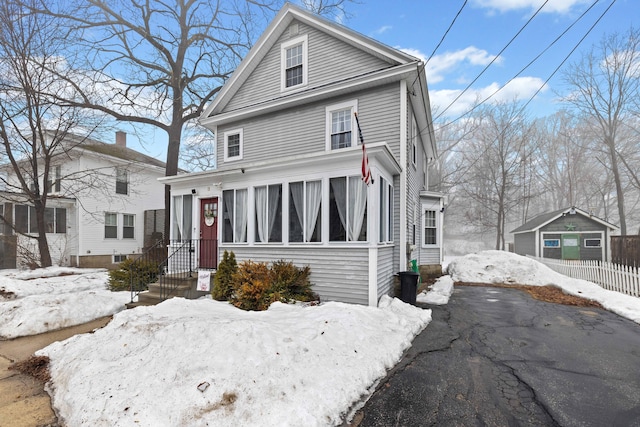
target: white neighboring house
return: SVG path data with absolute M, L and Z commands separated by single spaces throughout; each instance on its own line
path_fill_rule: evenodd
M 117 131 L 114 145 L 70 135 L 64 140 L 73 148 L 51 159 L 51 177 L 55 177 L 46 186 L 40 183 L 40 188 L 47 188 L 49 193 L 45 215 L 48 241 L 53 264 L 65 266 L 117 268 L 117 264 L 132 254 L 140 254 L 153 237 L 161 236 L 164 223 L 164 185 L 157 180 L 165 174 L 165 163 L 126 147 L 126 133 Z M 0 192 L 0 214 L 20 232 L 29 234 L 37 231 L 34 208 L 27 202 L 21 202 L 19 193 Z M 3 268 L 13 268 L 23 266 L 28 262 L 28 252 L 38 254 L 36 240 L 12 231 L 10 226 L 3 224 L 2 233 Z M 16 179 L 10 164 L 0 166 L 8 182 Z M 145 215 L 148 223 L 145 232 Z
M 200 118 L 200 123 L 215 135 L 217 170 L 161 178 L 161 182 L 172 185 L 172 242 L 194 240 L 219 242 L 219 249 L 198 254 L 199 268 L 215 268 L 223 250 L 233 251 L 238 260 L 267 261 L 288 260 L 299 266 L 310 265 L 313 288 L 320 298 L 375 306 L 382 295 L 394 293 L 394 274 L 408 270 L 413 260 L 425 271 L 440 268 L 442 257 L 443 198 L 431 167 L 436 151 L 424 65 L 420 60 L 287 2 Z M 361 178 L 363 151 L 359 138 L 355 112 L 361 125 L 373 181 L 368 186 Z

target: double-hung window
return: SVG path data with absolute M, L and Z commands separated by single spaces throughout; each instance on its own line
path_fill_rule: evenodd
M 379 240 L 381 243 L 393 241 L 393 216 L 392 218 L 393 210 L 393 188 L 390 183 L 385 180 L 384 178 L 380 177 L 379 181 Z
M 105 239 L 117 239 L 118 217 L 117 213 L 113 213 L 107 212 L 105 215 Z
M 178 195 L 173 197 L 173 214 L 172 233 L 173 239 L 178 241 L 189 240 L 192 238 L 192 206 L 193 196 L 189 193 L 184 195 Z
M 123 233 L 122 235 L 123 239 L 135 239 L 135 215 L 131 214 L 123 214 Z
M 282 74 L 281 87 L 284 90 L 306 85 L 307 81 L 307 43 L 308 37 L 305 35 L 293 39 L 282 44 L 281 49 Z
M 255 234 L 255 242 L 259 242 L 263 243 L 270 242 L 282 242 L 282 184 L 277 185 L 261 186 L 254 188 L 256 221 Z
M 49 173 L 49 178 L 47 182 L 47 193 L 59 193 L 61 190 L 61 166 L 56 164 Z M 52 180 L 52 174 L 56 178 Z
M 357 107 L 356 100 L 333 105 L 326 107 L 326 118 L 327 150 L 333 150 L 351 147 L 356 145 L 357 139 L 355 131 L 356 127 L 355 122 L 355 114 Z
M 248 199 L 248 193 L 247 189 L 235 189 L 233 190 L 227 190 L 223 191 L 223 206 L 222 210 L 223 218 L 223 242 L 228 243 L 243 243 L 247 241 Z
M 244 130 L 240 129 L 224 132 L 224 160 L 225 162 L 229 161 L 240 160 L 243 158 L 243 131 Z
M 339 177 L 330 179 L 329 197 L 329 237 L 330 241 L 367 241 L 367 186 L 362 180 L 360 176 L 350 176 L 348 177 Z
M 322 181 L 317 181 L 307 181 L 293 182 L 289 184 L 289 242 L 321 242 L 321 219 Z
M 125 195 L 129 194 L 129 187 L 128 189 L 129 181 L 129 174 L 127 170 L 122 168 L 116 168 L 116 194 L 121 194 Z
M 428 209 L 424 209 L 424 236 L 423 245 L 437 245 L 437 214 L 436 210 Z

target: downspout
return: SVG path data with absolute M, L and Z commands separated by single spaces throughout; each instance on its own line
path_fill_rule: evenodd
M 407 268 L 407 235 L 408 231 L 407 216 L 407 166 L 406 168 L 407 159 L 407 84 L 405 80 L 401 80 L 400 85 L 400 162 L 402 170 L 400 177 L 399 189 L 400 193 L 400 216 L 399 221 L 400 225 L 399 248 L 399 271 L 405 271 Z

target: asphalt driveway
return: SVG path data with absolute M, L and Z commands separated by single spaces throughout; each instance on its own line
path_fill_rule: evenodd
M 526 293 L 516 289 L 457 286 L 447 306 L 433 306 L 433 321 L 414 341 L 412 347 L 401 361 L 379 385 L 376 391 L 355 418 L 352 425 L 365 426 L 555 426 L 640 426 L 640 325 L 602 309 L 568 306 L 534 300 Z

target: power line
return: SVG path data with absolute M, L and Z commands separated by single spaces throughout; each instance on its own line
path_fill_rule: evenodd
M 440 117 L 472 86 L 487 70 L 500 56 L 513 42 L 532 21 L 539 13 L 549 0 L 546 0 L 527 21 L 501 50 L 469 84 L 464 90 L 460 92 L 456 98 L 433 120 L 436 120 Z
M 468 1 L 469 0 L 465 0 L 464 2 L 458 11 L 453 20 L 443 35 L 439 42 L 433 50 L 429 57 L 427 59 L 425 63 L 425 65 L 429 63 L 429 62 L 435 54 L 438 49 L 441 45 L 461 13 Z

